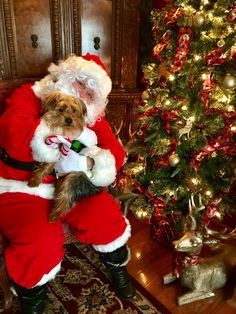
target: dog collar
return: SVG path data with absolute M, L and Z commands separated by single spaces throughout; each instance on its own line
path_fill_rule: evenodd
M 70 149 L 73 150 L 78 153 L 85 147 L 86 147 L 86 146 L 77 140 L 73 140 L 71 145 Z

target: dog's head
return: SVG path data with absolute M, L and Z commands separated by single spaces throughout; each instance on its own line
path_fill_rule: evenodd
M 45 97 L 43 101 L 43 105 L 44 113 L 43 118 L 50 128 L 53 131 L 61 129 L 63 135 L 69 136 L 73 130 L 83 130 L 85 123 L 85 117 L 87 113 L 86 106 L 82 100 L 59 92 L 55 92 Z

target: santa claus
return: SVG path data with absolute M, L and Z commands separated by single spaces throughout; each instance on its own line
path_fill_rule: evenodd
M 91 171 L 90 181 L 97 186 L 107 186 L 114 181 L 117 170 L 123 165 L 125 156 L 124 149 L 113 133 L 104 116 L 107 103 L 107 98 L 112 86 L 111 80 L 104 65 L 98 56 L 89 54 L 80 57 L 73 55 L 57 64 L 51 64 L 48 69 L 49 73 L 45 78 L 33 84 L 26 84 L 15 90 L 11 96 L 6 102 L 6 109 L 0 120 L 0 145 L 1 149 L 0 172 L 0 229 L 9 242 L 5 254 L 7 270 L 15 285 L 16 291 L 21 301 L 21 312 L 25 314 L 30 313 L 43 313 L 47 296 L 46 290 L 47 284 L 59 271 L 64 252 L 65 237 L 63 232 L 62 223 L 67 223 L 79 241 L 92 246 L 99 254 L 103 263 L 107 266 L 117 293 L 124 298 L 132 298 L 134 294 L 134 289 L 127 272 L 126 265 L 129 261 L 130 255 L 126 243 L 130 236 L 131 230 L 129 222 L 121 212 L 119 202 L 104 190 L 92 196 L 87 197 L 76 203 L 68 213 L 55 223 L 49 223 L 48 216 L 53 201 L 55 177 L 46 176 L 38 187 L 30 188 L 27 183 L 37 162 L 55 162 L 56 173 L 60 175 L 75 171 Z M 87 108 L 86 127 L 81 131 L 72 134 L 72 139 L 77 139 L 88 147 L 84 148 L 79 154 L 71 150 L 66 158 L 60 160 L 60 153 L 59 146 L 53 149 L 44 142 L 48 135 L 52 135 L 50 129 L 42 118 L 42 99 L 56 91 L 81 98 L 85 103 Z

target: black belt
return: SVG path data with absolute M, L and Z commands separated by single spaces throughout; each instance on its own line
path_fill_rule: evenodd
M 29 162 L 19 161 L 10 157 L 6 151 L 2 148 L 0 148 L 0 160 L 1 160 L 7 165 L 19 170 L 31 171 L 31 172 L 35 170 L 39 164 L 40 163 L 34 162 Z
M 15 159 L 14 159 L 10 156 L 8 154 L 3 148 L 0 148 L 0 160 L 1 160 L 7 165 L 12 167 L 16 169 L 28 171 L 33 171 L 39 166 L 39 162 L 29 162 L 19 161 Z M 72 143 L 71 149 L 75 151 L 75 152 L 79 152 L 81 149 L 85 147 L 85 145 L 84 145 L 77 140 L 73 140 Z

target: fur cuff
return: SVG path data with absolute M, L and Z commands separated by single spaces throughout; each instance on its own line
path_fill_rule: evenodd
M 126 228 L 122 235 L 116 239 L 114 241 L 104 245 L 92 245 L 95 250 L 102 253 L 107 253 L 112 252 L 117 249 L 121 247 L 126 244 L 131 235 L 131 227 L 129 221 L 126 217 L 124 217 L 127 224 Z
M 114 157 L 109 150 L 105 150 L 100 148 L 96 146 L 91 146 L 93 147 L 87 147 L 82 150 L 81 150 L 80 154 L 93 158 L 95 163 L 91 171 L 92 175 L 89 179 L 96 186 L 104 187 L 109 185 L 115 180 L 116 176 L 116 172 L 115 159 Z
M 51 148 L 49 145 L 45 144 L 45 140 L 47 136 L 52 135 L 50 129 L 42 119 L 40 123 L 38 126 L 35 131 L 34 135 L 30 144 L 32 150 L 32 154 L 35 161 L 52 163 L 58 161 L 58 160 L 60 156 L 60 152 L 58 148 Z

